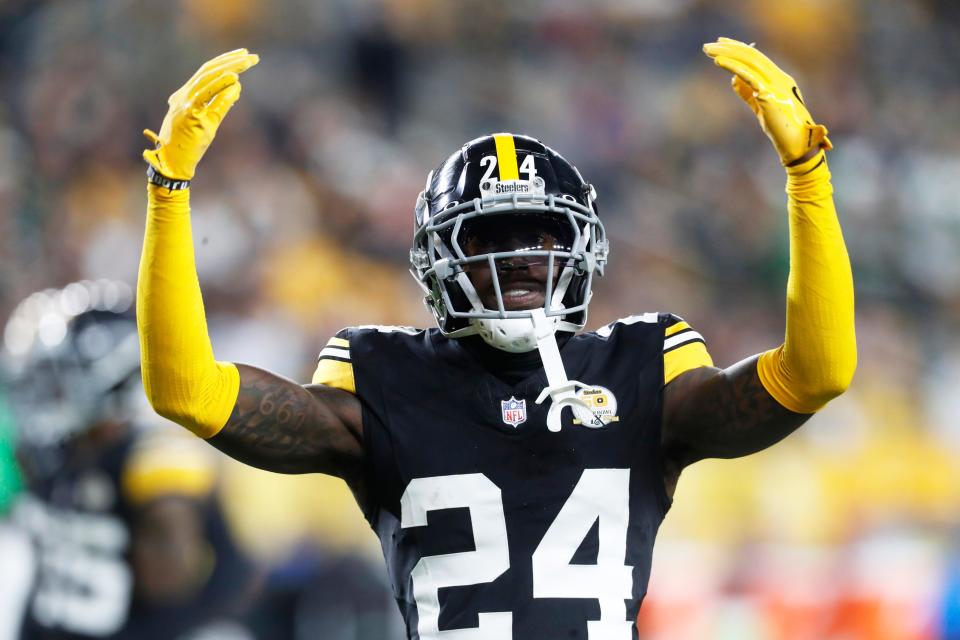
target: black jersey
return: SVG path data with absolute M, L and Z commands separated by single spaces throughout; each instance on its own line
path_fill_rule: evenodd
M 20 634 L 23 639 L 65 640 L 112 637 L 121 629 L 126 621 L 133 590 L 133 577 L 127 558 L 130 534 L 128 524 L 130 510 L 121 490 L 121 476 L 133 442 L 125 436 L 110 446 L 94 450 L 66 452 L 55 473 L 28 475 L 27 489 L 15 505 L 14 520 L 30 534 L 36 550 L 37 567 L 35 584 Z
M 598 331 L 573 336 L 562 345 L 561 354 L 568 377 L 586 384 L 577 394 L 593 408 L 593 418 L 582 423 L 566 408 L 560 433 L 549 432 L 545 423 L 550 401 L 535 404 L 547 381 L 542 367 L 534 368 L 525 379 L 505 381 L 460 344 L 432 330 L 380 327 L 351 328 L 341 332 L 324 348 L 314 382 L 332 384 L 356 393 L 362 404 L 368 496 L 361 508 L 380 538 L 394 592 L 406 621 L 409 637 L 505 640 L 572 638 L 614 640 L 636 639 L 635 620 L 648 583 L 654 537 L 669 506 L 660 456 L 662 387 L 679 372 L 711 363 L 700 336 L 674 315 L 646 314 L 619 321 Z
M 96 446 L 64 445 L 61 462 L 45 474 L 27 474 L 27 490 L 18 499 L 13 511 L 14 521 L 30 534 L 37 562 L 35 582 L 20 629 L 20 640 L 171 640 L 229 618 L 232 602 L 238 599 L 253 581 L 252 568 L 235 546 L 219 507 L 205 496 L 202 487 L 192 488 L 177 481 L 196 472 L 194 456 L 183 460 L 165 457 L 161 460 L 137 454 L 139 441 L 128 431 L 110 443 Z M 136 517 L 144 490 L 151 495 L 189 495 L 198 499 L 205 536 L 216 559 L 208 580 L 192 599 L 167 607 L 139 602 L 130 555 Z M 164 451 L 156 442 L 150 442 L 149 451 Z

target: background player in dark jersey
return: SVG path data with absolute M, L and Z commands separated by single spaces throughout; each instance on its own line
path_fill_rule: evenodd
M 380 539 L 410 638 L 635 638 L 633 619 L 645 592 L 653 541 L 682 468 L 702 458 L 745 456 L 781 440 L 848 386 L 856 363 L 851 272 L 833 204 L 824 151 L 832 148 L 823 126 L 814 123 L 793 80 L 753 47 L 723 38 L 704 47 L 707 54 L 734 75 L 733 88 L 757 116 L 786 168 L 791 230 L 791 269 L 784 345 L 724 369 L 714 368 L 698 333 L 670 313 L 629 316 L 594 333 L 572 335 L 584 327 L 592 277 L 603 273 L 609 247 L 597 214 L 595 191 L 563 157 L 532 138 L 502 134 L 471 140 L 432 173 L 418 202 L 411 264 L 440 329 L 361 327 L 343 331 L 322 351 L 314 385 L 303 386 L 249 366 L 216 362 L 207 336 L 190 235 L 189 188 L 197 164 L 240 92 L 238 75 L 258 62 L 256 56 L 239 49 L 208 62 L 170 100 L 170 111 L 148 152 L 148 222 L 138 290 L 145 389 L 154 407 L 241 461 L 285 473 L 324 472 L 347 480 Z
M 140 389 L 138 338 L 132 312 L 133 292 L 121 282 L 81 282 L 33 294 L 18 306 L 6 326 L 3 359 L 11 379 L 11 402 L 19 435 L 18 451 L 27 485 L 13 509 L 13 523 L 29 534 L 36 562 L 31 593 L 24 609 L 19 637 L 27 639 L 176 638 L 231 617 L 252 585 L 252 568 L 235 547 L 214 496 L 215 462 L 207 452 L 151 416 Z

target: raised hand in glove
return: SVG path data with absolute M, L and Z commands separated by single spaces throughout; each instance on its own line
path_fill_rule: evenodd
M 219 56 L 207 62 L 178 90 L 168 98 L 169 109 L 163 121 L 159 135 L 148 129 L 143 133 L 156 147 L 143 151 L 143 158 L 162 176 L 171 180 L 188 181 L 193 177 L 197 165 L 215 136 L 221 122 L 240 95 L 239 74 L 258 63 L 259 58 L 245 49 L 238 49 Z
M 780 157 L 783 165 L 788 166 L 808 158 L 814 149 L 833 149 L 825 126 L 815 123 L 805 105 L 795 80 L 779 68 L 766 56 L 754 47 L 730 38 L 720 37 L 716 42 L 704 44 L 703 51 L 719 66 L 734 74 L 732 81 L 733 90 L 749 105 L 757 117 L 763 130 L 772 142 Z

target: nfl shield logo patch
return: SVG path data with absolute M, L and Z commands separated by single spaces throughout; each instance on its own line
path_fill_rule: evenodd
M 512 396 L 509 400 L 501 401 L 502 415 L 503 422 L 516 428 L 520 424 L 526 421 L 527 417 L 526 408 L 526 399 L 518 400 Z

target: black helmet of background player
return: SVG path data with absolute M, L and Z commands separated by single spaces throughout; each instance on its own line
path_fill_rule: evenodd
M 511 352 L 523 352 L 536 348 L 531 309 L 513 310 L 505 308 L 500 282 L 504 272 L 520 261 L 536 261 L 555 277 L 545 277 L 546 293 L 542 308 L 554 330 L 577 332 L 585 326 L 594 273 L 601 275 L 609 252 L 604 229 L 597 215 L 595 190 L 565 158 L 536 139 L 522 135 L 498 134 L 472 139 L 429 174 L 425 190 L 419 195 L 415 210 L 415 230 L 411 257 L 411 271 L 426 293 L 425 301 L 444 335 L 456 338 L 477 334 L 494 347 Z M 495 307 L 485 303 L 469 276 L 470 269 L 489 268 L 495 292 Z M 483 243 L 480 251 L 468 249 L 468 238 L 482 235 L 494 240 Z M 507 238 L 521 229 L 543 230 L 541 234 L 520 233 L 525 239 L 511 245 Z M 549 235 L 548 244 L 535 240 Z M 498 236 L 505 244 L 497 247 Z
M 127 422 L 138 396 L 136 386 L 139 382 L 139 348 L 132 306 L 132 290 L 124 283 L 99 280 L 75 282 L 62 289 L 49 289 L 32 294 L 17 306 L 5 327 L 3 339 L 3 362 L 11 389 L 10 398 L 21 444 L 36 447 L 55 445 L 92 426 L 107 421 Z

